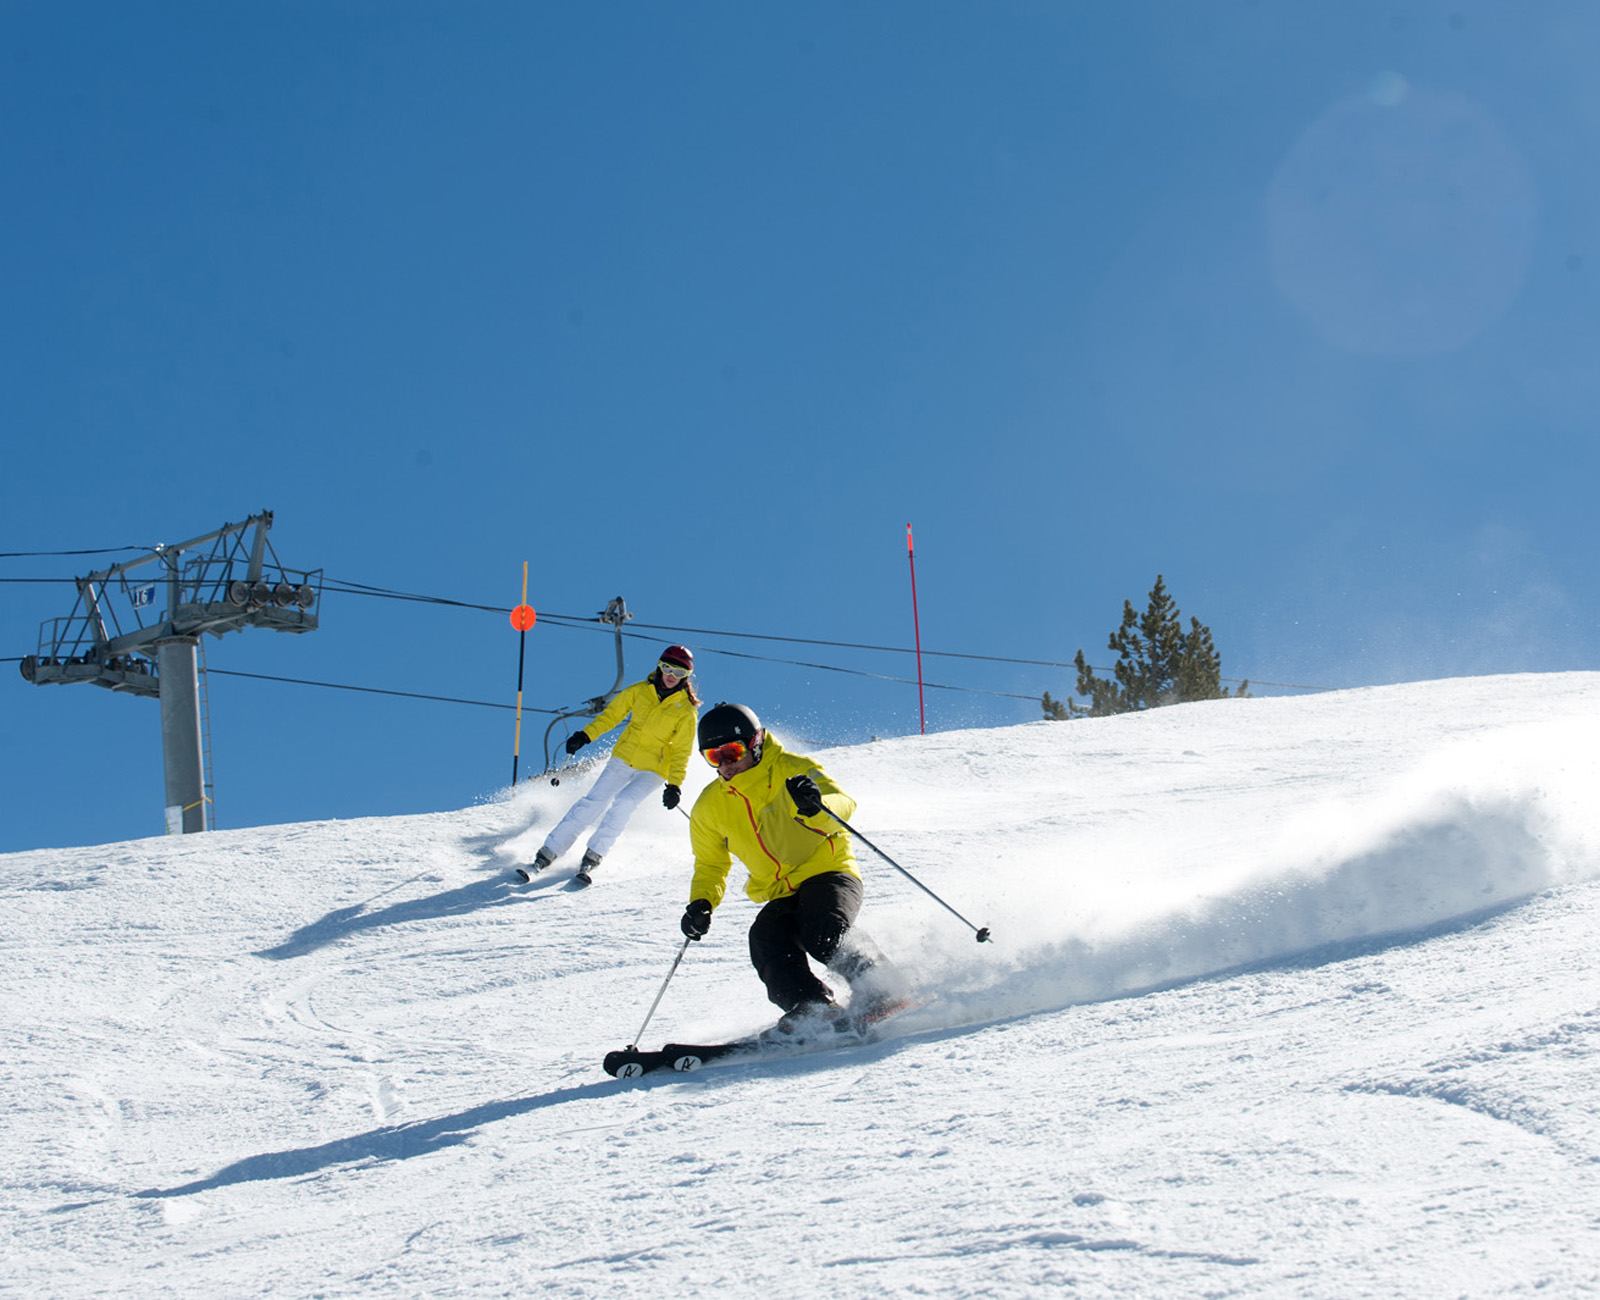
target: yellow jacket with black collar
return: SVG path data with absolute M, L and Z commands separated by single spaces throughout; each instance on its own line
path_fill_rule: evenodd
M 653 681 L 646 679 L 623 689 L 583 730 L 593 742 L 627 716 L 631 719 L 613 748 L 614 756 L 638 770 L 654 771 L 672 785 L 683 785 L 689 756 L 693 748 L 698 712 L 681 685 L 662 697 Z

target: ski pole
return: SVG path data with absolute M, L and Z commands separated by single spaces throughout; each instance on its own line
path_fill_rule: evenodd
M 895 869 L 899 871 L 959 920 L 975 931 L 976 942 L 982 943 L 991 941 L 989 927 L 977 927 L 958 912 L 948 903 L 911 873 L 874 844 L 849 823 L 824 805 L 823 811 Z
M 686 937 L 669 971 L 648 1011 L 644 1020 L 633 1042 L 629 1044 L 629 1050 L 635 1049 L 658 1006 L 692 939 Z
M 685 937 L 684 943 L 677 954 L 660 989 L 650 1007 L 634 1041 L 629 1044 L 628 1050 L 635 1050 L 666 991 L 666 990 L 690 944 L 691 938 Z M 680 806 L 679 810 L 683 812 L 686 818 L 690 815 Z

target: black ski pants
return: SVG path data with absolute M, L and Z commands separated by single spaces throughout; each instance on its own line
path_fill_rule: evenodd
M 808 956 L 853 982 L 881 959 L 870 939 L 852 928 L 863 901 L 862 882 L 856 877 L 839 871 L 807 878 L 792 895 L 764 904 L 751 926 L 749 940 L 750 957 L 771 1001 L 787 1013 L 804 1003 L 831 1001 L 830 989 L 810 968 Z

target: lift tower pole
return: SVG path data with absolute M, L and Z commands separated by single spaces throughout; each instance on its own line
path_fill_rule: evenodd
M 40 685 L 88 682 L 116 692 L 160 699 L 166 806 L 181 812 L 181 824 L 169 828 L 188 833 L 207 829 L 203 723 L 199 700 L 200 636 L 253 627 L 300 633 L 316 629 L 322 571 L 292 571 L 281 566 L 267 536 L 274 516 L 265 512 L 178 544 L 155 547 L 151 554 L 78 579 L 79 596 L 71 615 L 42 625 L 38 653 L 21 660 L 23 678 Z M 159 561 L 164 582 L 130 582 L 130 572 Z M 131 604 L 130 627 L 125 628 L 107 597 L 117 593 Z M 146 621 L 163 585 L 167 607 L 160 621 Z
M 200 724 L 198 670 L 198 637 L 176 637 L 156 642 L 166 807 L 180 810 L 182 834 L 207 830 L 203 768 L 203 741 Z

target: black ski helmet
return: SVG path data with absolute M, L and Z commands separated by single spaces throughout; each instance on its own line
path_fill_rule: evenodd
M 698 724 L 698 745 L 702 751 L 718 747 L 734 740 L 743 741 L 759 759 L 757 739 L 763 728 L 756 714 L 744 705 L 720 702 L 702 714 Z

